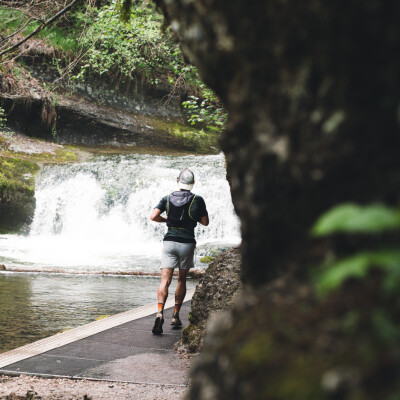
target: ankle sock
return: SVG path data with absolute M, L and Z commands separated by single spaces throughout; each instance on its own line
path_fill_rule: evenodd
M 159 313 L 163 314 L 164 308 L 164 303 L 158 303 L 158 313 Z
M 174 315 L 179 316 L 179 312 L 181 308 L 182 304 L 183 303 L 177 304 L 176 302 L 174 310 Z

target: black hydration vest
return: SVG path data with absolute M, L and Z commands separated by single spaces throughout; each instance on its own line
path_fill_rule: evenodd
M 170 194 L 167 200 L 167 226 L 172 228 L 176 228 L 192 230 L 196 227 L 197 223 L 190 215 L 190 208 L 193 202 L 195 195 L 189 191 L 177 191 Z

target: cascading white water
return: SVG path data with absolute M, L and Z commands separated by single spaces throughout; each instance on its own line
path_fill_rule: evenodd
M 199 245 L 221 241 L 234 244 L 240 241 L 239 221 L 234 212 L 225 171 L 223 154 L 216 156 L 187 156 L 183 157 L 144 155 L 122 155 L 101 157 L 91 163 L 45 166 L 37 177 L 35 193 L 36 199 L 36 210 L 29 237 L 10 235 L 0 236 L 0 262 L 5 264 L 32 267 L 42 270 L 52 269 L 106 271 L 157 270 L 162 240 L 167 227 L 150 221 L 149 215 L 162 197 L 177 189 L 176 178 L 181 168 L 188 167 L 194 171 L 196 182 L 193 192 L 200 195 L 205 199 L 210 217 L 210 225 L 206 227 L 199 225 L 196 229 L 196 238 Z

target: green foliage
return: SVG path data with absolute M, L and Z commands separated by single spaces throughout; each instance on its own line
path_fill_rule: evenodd
M 189 116 L 188 121 L 193 125 L 211 125 L 220 127 L 224 126 L 227 120 L 227 115 L 214 92 L 203 84 L 200 85 L 201 91 L 201 97 L 193 96 L 189 96 L 188 100 L 182 103 L 183 107 L 186 108 Z
M 92 10 L 94 17 L 94 22 L 81 42 L 88 50 L 85 61 L 77 77 L 82 78 L 93 73 L 100 76 L 104 74 L 113 77 L 118 77 L 122 80 L 131 80 L 137 75 L 143 76 L 151 83 L 158 84 L 157 79 L 163 79 L 168 82 L 168 78 L 175 79 L 175 66 L 178 70 L 184 67 L 184 62 L 177 46 L 169 35 L 160 31 L 162 21 L 161 17 L 152 8 L 132 7 L 132 15 L 127 23 L 121 23 L 121 3 L 114 3 L 97 10 Z
M 400 286 L 400 251 L 396 250 L 381 250 L 379 251 L 366 251 L 360 252 L 352 256 L 336 262 L 328 263 L 327 267 L 318 278 L 317 283 L 317 288 L 320 293 L 325 294 L 338 288 L 345 281 L 350 278 L 364 278 L 372 267 L 381 268 L 387 270 L 384 286 L 389 292 Z
M 78 11 L 75 15 L 79 15 L 81 19 L 77 18 L 76 25 L 70 26 L 67 30 L 57 25 L 49 27 L 38 33 L 37 37 L 44 39 L 47 43 L 64 52 L 71 53 L 78 51 L 78 36 L 76 32 L 82 28 L 81 20 L 83 13 Z M 26 15 L 21 9 L 11 8 L 4 6 L 0 6 L 0 30 L 3 35 L 8 35 L 14 32 L 24 25 L 24 21 L 28 21 L 30 15 Z M 33 19 L 20 33 L 20 35 L 26 36 L 39 27 L 40 23 Z
M 0 28 L 3 34 L 8 34 L 18 29 L 21 23 L 21 19 L 23 18 L 23 14 L 21 10 L 8 8 L 9 7 L 0 6 Z M 21 33 L 27 34 L 31 33 L 34 29 L 32 26 L 33 22 L 29 25 Z
M 120 0 L 119 2 L 119 6 L 120 18 L 121 22 L 128 23 L 130 20 L 132 7 L 133 5 L 133 0 Z
M 323 215 L 319 219 L 312 229 L 312 233 L 316 236 L 323 236 L 335 233 L 360 233 L 364 234 L 377 233 L 390 230 L 400 229 L 400 210 L 382 205 L 371 205 L 363 207 L 355 204 L 342 204 L 335 207 Z
M 218 98 L 201 80 L 195 67 L 186 63 L 179 47 L 174 41 L 168 30 L 162 30 L 163 17 L 156 12 L 153 2 L 144 2 L 140 0 L 114 0 L 100 7 L 88 5 L 77 7 L 55 25 L 40 32 L 38 36 L 60 51 L 61 55 L 54 59 L 54 67 L 63 74 L 65 66 L 74 57 L 81 58 L 73 73 L 73 79 L 84 80 L 93 77 L 97 79 L 107 77 L 110 82 L 119 82 L 126 84 L 139 79 L 147 84 L 169 86 L 171 93 L 191 96 L 181 104 L 187 112 L 189 124 L 202 128 L 212 126 L 220 129 L 224 126 L 227 116 Z M 0 5 L 0 29 L 4 35 L 12 33 L 22 26 L 21 22 L 29 20 L 23 11 Z M 32 21 L 20 32 L 26 36 L 39 26 L 38 21 Z
M 210 256 L 205 256 L 201 258 L 200 261 L 201 263 L 205 263 L 207 264 L 213 261 L 214 258 Z
M 399 324 L 395 322 L 387 311 L 380 308 L 375 308 L 377 309 L 373 310 L 371 318 L 374 329 L 380 338 L 384 341 L 390 343 L 397 343 L 400 336 L 400 328 Z
M 400 289 L 400 250 L 398 246 L 391 248 L 361 249 L 346 257 L 338 260 L 328 258 L 323 266 L 318 269 L 315 281 L 317 293 L 323 297 L 340 287 L 350 279 L 365 280 L 367 286 L 359 285 L 361 299 L 371 288 L 371 269 L 384 272 L 379 275 L 379 283 L 376 287 L 373 300 L 376 305 L 369 309 L 365 306 L 350 308 L 348 314 L 342 319 L 342 328 L 344 333 L 348 335 L 355 335 L 361 328 L 364 332 L 366 325 L 380 342 L 391 345 L 399 343 L 400 335 L 400 327 L 396 313 L 396 307 L 388 309 L 387 304 L 398 297 L 398 293 Z M 381 234 L 395 231 L 400 228 L 400 209 L 381 205 L 371 205 L 362 207 L 354 204 L 342 204 L 329 211 L 318 220 L 312 231 L 315 236 L 323 236 L 331 234 L 344 234 L 348 236 L 352 234 L 363 235 Z
M 324 295 L 340 287 L 347 279 L 352 278 L 360 279 L 365 277 L 371 268 L 378 268 L 386 270 L 383 289 L 389 293 L 400 289 L 400 250 L 394 248 L 360 251 L 344 259 L 336 261 L 327 261 L 323 270 L 319 272 L 316 282 L 316 286 L 319 293 Z M 316 236 L 323 236 L 340 233 L 345 234 L 373 234 L 389 232 L 400 229 L 400 210 L 396 208 L 380 205 L 359 206 L 354 204 L 342 204 L 322 215 L 312 229 L 312 233 Z
M 186 63 L 178 45 L 174 42 L 168 31 L 162 31 L 163 18 L 156 12 L 153 6 L 144 6 L 137 1 L 133 7 L 130 1 L 121 1 L 107 5 L 98 10 L 92 8 L 90 12 L 94 21 L 86 33 L 81 43 L 87 52 L 79 71 L 74 78 L 84 80 L 92 75 L 106 76 L 113 80 L 117 79 L 123 82 L 143 78 L 149 83 L 155 85 L 163 84 L 170 87 L 172 92 L 193 93 L 182 105 L 188 112 L 188 122 L 193 125 L 223 127 L 227 117 L 217 96 L 200 79 L 196 68 Z

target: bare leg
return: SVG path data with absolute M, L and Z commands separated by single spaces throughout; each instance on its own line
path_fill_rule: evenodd
M 175 294 L 175 304 L 179 304 L 180 306 L 183 302 L 186 294 L 186 281 L 188 270 L 184 270 L 180 269 L 179 268 L 178 281 Z
M 158 302 L 158 306 L 159 308 L 156 317 L 154 325 L 152 331 L 153 334 L 158 335 L 162 334 L 163 330 L 162 328 L 164 320 L 163 315 L 163 311 L 165 303 L 168 296 L 168 289 L 170 284 L 172 280 L 173 273 L 173 269 L 163 268 L 161 271 L 161 281 L 157 292 Z
M 158 303 L 160 303 L 164 304 L 167 299 L 168 295 L 168 290 L 169 286 L 171 283 L 173 275 L 173 269 L 171 268 L 163 268 L 161 271 L 161 280 L 157 293 L 158 299 Z
M 175 295 L 175 305 L 173 317 L 171 323 L 175 328 L 179 328 L 183 325 L 179 317 L 179 313 L 186 294 L 186 284 L 187 270 L 181 270 L 180 268 L 178 275 L 178 281 L 176 290 Z

